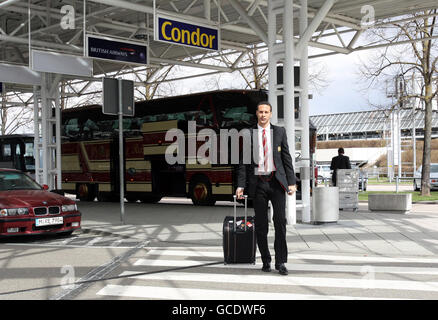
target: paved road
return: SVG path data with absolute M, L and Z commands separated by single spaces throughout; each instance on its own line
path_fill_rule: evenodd
M 305 224 L 289 225 L 287 231 L 290 276 L 284 277 L 274 271 L 268 274 L 262 273 L 259 258 L 256 265 L 223 265 L 221 242 L 222 236 L 221 229 L 223 218 L 233 210 L 230 203 L 221 203 L 213 207 L 194 207 L 186 200 L 166 199 L 163 203 L 152 205 L 126 203 L 126 224 L 121 224 L 118 203 L 77 203 L 83 214 L 83 231 L 73 233 L 72 237 L 44 237 L 0 242 L 0 265 L 2 272 L 0 282 L 0 296 L 3 300 L 12 299 L 239 299 L 356 299 L 381 298 L 438 299 L 438 205 L 414 204 L 412 212 L 407 215 L 367 211 L 367 203 L 361 203 L 358 213 L 346 210 L 340 212 L 340 219 L 337 224 L 314 225 Z M 273 230 L 271 225 L 269 244 L 273 244 Z
M 189 247 L 156 247 L 137 255 L 128 261 L 128 266 L 116 270 L 111 279 L 95 285 L 92 290 L 76 298 L 83 299 L 101 298 L 108 299 L 206 299 L 273 300 L 346 299 L 438 299 L 438 258 L 387 257 L 363 255 L 350 255 L 296 252 L 290 254 L 288 266 L 290 273 L 287 277 L 281 276 L 275 271 L 267 274 L 260 271 L 261 265 L 226 265 L 222 263 L 222 251 L 220 247 L 209 248 Z

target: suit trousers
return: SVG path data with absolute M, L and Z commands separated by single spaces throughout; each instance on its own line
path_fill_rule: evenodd
M 262 262 L 271 262 L 271 255 L 268 246 L 268 239 L 267 239 L 269 227 L 268 216 L 268 202 L 271 201 L 273 208 L 273 219 L 275 231 L 275 239 L 274 243 L 275 257 L 275 264 L 286 263 L 288 251 L 286 237 L 286 215 L 285 211 L 286 199 L 286 193 L 275 177 L 268 180 L 266 177 L 258 176 L 258 180 L 253 201 L 255 216 L 256 233 L 257 237 L 257 243 L 261 256 Z

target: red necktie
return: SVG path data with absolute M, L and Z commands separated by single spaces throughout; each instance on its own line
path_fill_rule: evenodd
M 265 129 L 263 129 L 262 140 L 263 145 L 264 159 L 264 171 L 267 172 L 268 170 L 268 147 L 266 135 Z

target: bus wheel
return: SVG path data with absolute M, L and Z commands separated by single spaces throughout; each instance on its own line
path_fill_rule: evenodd
M 207 178 L 203 177 L 197 177 L 191 181 L 189 191 L 190 197 L 194 205 L 212 206 L 216 202 L 213 198 L 211 185 Z
M 96 196 L 94 189 L 94 186 L 87 184 L 80 184 L 79 186 L 78 184 L 76 196 L 80 201 L 93 201 Z
M 137 202 L 138 198 L 138 197 L 133 196 L 129 195 L 126 195 L 125 197 L 128 202 L 132 202 L 133 203 Z
M 155 203 L 159 202 L 162 198 L 161 196 L 144 196 L 140 198 L 140 201 L 144 203 Z
M 120 201 L 120 197 L 118 195 L 107 192 L 98 192 L 97 195 L 97 200 L 100 202 L 118 202 Z

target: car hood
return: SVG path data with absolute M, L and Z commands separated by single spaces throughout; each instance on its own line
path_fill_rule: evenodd
M 0 192 L 0 208 L 36 207 L 47 206 L 59 206 L 63 204 L 74 204 L 75 202 L 71 199 L 65 197 L 48 191 L 42 190 L 15 190 L 11 191 L 6 191 Z

